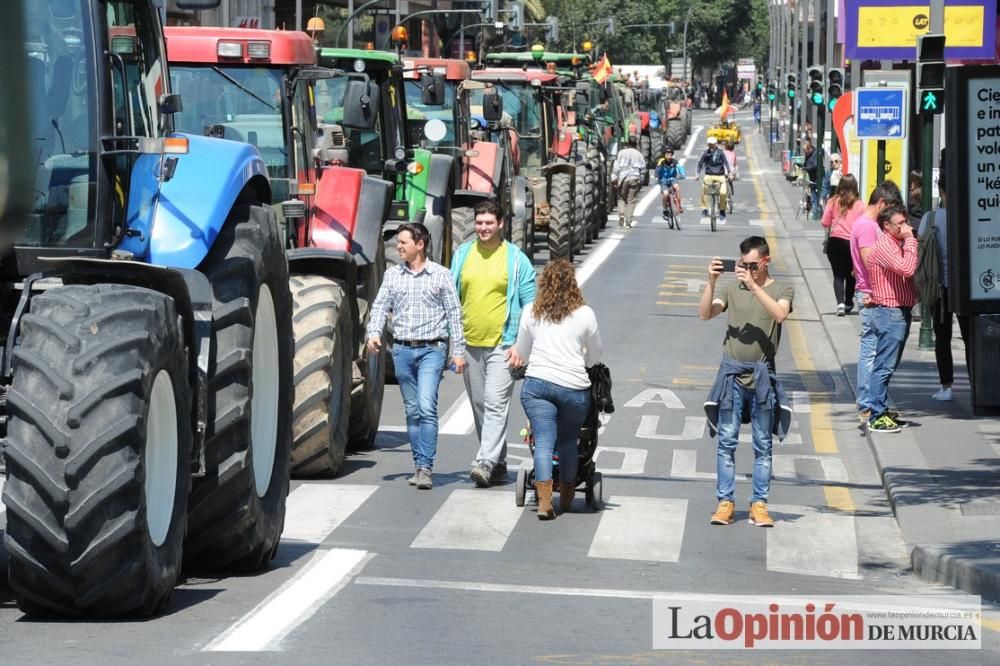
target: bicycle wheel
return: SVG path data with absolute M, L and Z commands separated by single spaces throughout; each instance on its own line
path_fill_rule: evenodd
M 717 228 L 718 206 L 719 200 L 719 196 L 717 192 L 713 192 L 711 199 L 710 218 L 710 226 L 712 232 L 716 232 Z

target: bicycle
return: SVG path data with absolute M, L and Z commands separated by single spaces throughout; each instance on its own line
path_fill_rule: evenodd
M 733 177 L 728 181 L 727 188 L 727 202 L 726 211 L 727 215 L 734 213 L 734 183 L 736 178 L 734 174 Z
M 678 208 L 679 206 L 679 195 L 671 189 L 667 197 L 667 202 L 662 214 L 665 221 L 667 221 L 669 229 L 674 230 L 672 229 L 681 230 L 680 220 L 675 208 L 675 199 L 678 199 Z
M 721 184 L 717 181 L 704 182 L 709 199 L 709 214 L 711 231 L 714 232 L 717 230 L 717 221 L 719 214 L 719 205 L 721 188 Z
M 804 211 L 806 218 L 807 220 L 812 212 L 813 202 L 813 191 L 815 187 L 815 183 L 809 179 L 805 172 L 800 170 L 800 173 L 797 185 L 802 188 L 803 192 L 795 217 L 797 222 Z

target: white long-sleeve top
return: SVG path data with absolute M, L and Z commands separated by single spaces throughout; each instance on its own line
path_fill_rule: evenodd
M 527 364 L 525 376 L 544 380 L 571 389 L 585 389 L 591 385 L 586 368 L 600 362 L 602 354 L 602 345 L 595 313 L 589 306 L 583 305 L 558 323 L 534 318 L 532 305 L 528 305 L 522 313 L 516 345 L 518 353 Z

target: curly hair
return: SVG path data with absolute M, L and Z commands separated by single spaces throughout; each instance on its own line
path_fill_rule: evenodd
M 575 268 L 570 262 L 564 259 L 558 259 L 546 265 L 539 280 L 536 299 L 533 305 L 533 314 L 536 319 L 557 323 L 585 304 L 581 291 L 575 277 Z

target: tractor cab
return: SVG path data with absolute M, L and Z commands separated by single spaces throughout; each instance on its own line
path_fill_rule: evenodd
M 454 146 L 459 145 L 457 126 L 458 121 L 457 96 L 458 86 L 472 75 L 469 64 L 463 60 L 436 58 L 405 58 L 403 62 L 403 73 L 407 104 L 407 119 L 411 142 L 415 145 L 429 145 Z M 427 123 L 435 118 L 445 124 L 445 137 L 435 140 L 429 139 L 424 131 Z

